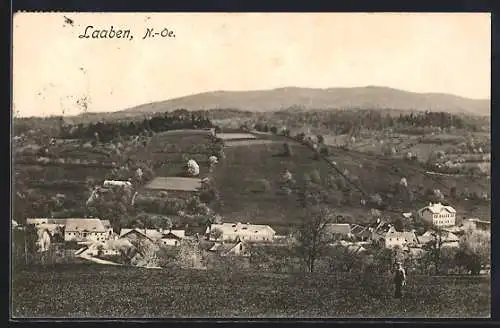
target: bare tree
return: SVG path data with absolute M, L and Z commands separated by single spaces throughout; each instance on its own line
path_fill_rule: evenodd
M 221 229 L 217 228 L 216 228 L 212 230 L 210 234 L 211 234 L 211 237 L 215 239 L 217 241 L 222 237 L 223 233 Z
M 433 238 L 426 246 L 428 253 L 427 251 L 428 260 L 434 265 L 436 274 L 439 274 L 441 269 L 440 269 L 442 249 L 445 242 L 446 236 L 447 233 L 438 227 L 434 227 L 431 234 Z
M 333 241 L 333 236 L 328 229 L 328 224 L 333 222 L 335 217 L 329 208 L 319 205 L 307 208 L 303 223 L 300 226 L 297 235 L 296 251 L 302 258 L 305 262 L 309 272 L 314 272 L 315 264 L 317 259 L 324 255 L 329 246 Z

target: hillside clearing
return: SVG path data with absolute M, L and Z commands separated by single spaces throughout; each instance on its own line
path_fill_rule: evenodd
M 302 184 L 305 178 L 317 171 L 323 179 L 330 177 L 342 179 L 339 172 L 346 172 L 359 188 L 369 195 L 383 192 L 391 186 L 398 184 L 404 176 L 415 197 L 414 201 L 398 205 L 393 210 L 403 212 L 416 210 L 428 204 L 429 198 L 422 194 L 427 190 L 439 189 L 448 198 L 450 194 L 450 188 L 455 187 L 460 191 L 480 192 L 488 188 L 489 182 L 484 178 L 466 176 L 456 177 L 427 175 L 419 163 L 378 155 L 368 154 L 353 150 L 349 151 L 334 147 L 329 147 L 329 160 L 336 163 L 335 169 L 322 160 L 314 160 L 312 150 L 305 146 L 280 136 L 269 136 L 265 139 L 273 142 L 262 144 L 249 142 L 246 147 L 227 147 L 225 151 L 226 157 L 214 171 L 215 178 L 224 206 L 221 213 L 228 218 L 235 217 L 244 221 L 263 224 L 270 224 L 280 233 L 284 233 L 300 220 L 301 208 L 295 195 L 284 195 L 279 192 L 281 175 L 286 168 L 291 172 L 298 185 Z M 360 201 L 365 198 L 356 188 L 352 188 L 352 199 L 350 203 L 343 202 L 333 205 L 337 214 L 349 216 L 360 223 L 369 215 L 370 207 L 360 205 Z M 473 205 L 462 201 L 452 203 L 460 217 L 488 213 L 491 205 L 484 203 Z M 288 157 L 283 156 L 285 142 L 291 144 L 292 156 Z M 341 201 L 345 196 L 338 190 L 333 191 Z M 262 190 L 255 190 L 254 184 L 266 185 Z M 388 216 L 394 213 L 383 213 Z

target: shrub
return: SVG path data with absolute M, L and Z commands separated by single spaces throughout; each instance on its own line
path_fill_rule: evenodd
M 265 179 L 259 179 L 252 181 L 249 187 L 248 188 L 249 191 L 255 193 L 262 193 L 267 192 L 271 190 L 271 185 L 269 181 Z
M 290 144 L 288 143 L 284 143 L 284 155 L 288 157 L 292 156 L 292 148 Z

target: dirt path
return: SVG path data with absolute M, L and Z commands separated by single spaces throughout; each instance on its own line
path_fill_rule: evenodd
M 460 177 L 467 176 L 464 174 L 448 174 L 435 172 L 429 171 L 424 172 L 429 175 L 436 175 L 443 176 L 456 177 Z

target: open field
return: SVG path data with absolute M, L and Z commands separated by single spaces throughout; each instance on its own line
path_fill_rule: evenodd
M 217 137 L 225 141 L 229 140 L 248 139 L 254 139 L 258 138 L 254 135 L 249 133 L 220 133 L 216 135 L 218 136 Z
M 101 317 L 105 318 L 130 317 L 138 318 L 159 317 L 163 318 L 182 317 L 284 317 L 297 318 L 318 317 L 329 318 L 363 317 L 418 317 L 423 318 L 442 317 L 455 318 L 490 317 L 490 283 L 488 277 L 457 277 L 409 276 L 403 300 L 393 300 L 389 277 L 349 274 L 301 276 L 244 272 L 224 272 L 171 269 L 155 270 L 131 267 L 120 267 L 90 264 L 61 265 L 20 270 L 14 272 L 12 285 L 13 317 L 63 317 L 82 318 Z
M 144 188 L 149 189 L 157 190 L 178 191 L 198 191 L 201 187 L 201 180 L 198 178 L 192 178 L 170 177 L 157 177 Z

